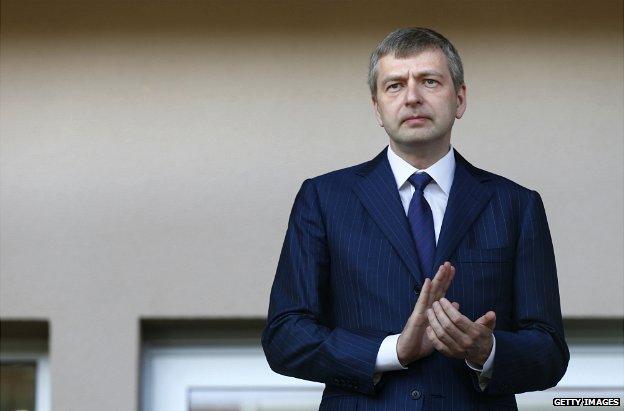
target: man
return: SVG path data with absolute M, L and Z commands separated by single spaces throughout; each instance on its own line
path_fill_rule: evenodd
M 295 199 L 271 294 L 268 321 L 261 340 L 270 367 L 278 373 L 326 383 L 320 410 L 385 410 L 408 409 L 439 410 L 516 409 L 514 393 L 544 389 L 554 386 L 564 374 L 570 357 L 563 332 L 554 254 L 543 203 L 539 194 L 504 178 L 472 166 L 450 144 L 453 120 L 461 118 L 466 108 L 466 92 L 461 61 L 453 45 L 441 35 L 427 28 L 400 29 L 388 35 L 372 53 L 368 80 L 376 119 L 389 135 L 389 146 L 371 161 L 306 180 Z

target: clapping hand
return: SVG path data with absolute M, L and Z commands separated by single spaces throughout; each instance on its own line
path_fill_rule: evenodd
M 427 335 L 436 350 L 449 357 L 465 359 L 481 368 L 491 353 L 493 343 L 492 333 L 496 322 L 496 316 L 493 311 L 489 311 L 474 322 L 460 313 L 455 303 L 451 304 L 445 297 L 432 303 L 432 307 L 427 309 L 427 317 L 430 325 L 426 328 Z
M 398 358 L 401 364 L 406 365 L 420 358 L 426 357 L 432 353 L 434 349 L 433 341 L 427 336 L 426 331 L 429 324 L 427 314 L 427 310 L 431 308 L 433 303 L 439 300 L 444 296 L 455 274 L 455 269 L 449 262 L 445 262 L 438 270 L 433 280 L 426 278 L 415 307 L 397 341 L 397 352 Z M 456 302 L 451 305 L 458 310 L 459 306 Z

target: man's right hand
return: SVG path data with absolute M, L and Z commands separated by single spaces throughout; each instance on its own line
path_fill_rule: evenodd
M 434 301 L 437 301 L 444 296 L 455 274 L 455 269 L 449 262 L 445 262 L 439 269 L 434 277 L 432 282 L 428 277 L 424 283 L 414 309 L 398 339 L 397 344 L 397 353 L 400 363 L 405 366 L 410 363 L 420 358 L 426 357 L 432 353 L 434 348 L 430 340 L 426 335 L 426 329 L 428 325 L 427 309 L 431 307 Z M 459 303 L 453 302 L 453 306 L 459 310 Z

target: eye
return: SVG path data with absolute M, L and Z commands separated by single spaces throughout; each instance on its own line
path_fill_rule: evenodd
M 426 87 L 434 87 L 438 85 L 440 83 L 436 80 L 432 79 L 425 79 L 425 83 L 424 81 Z
M 386 88 L 387 91 L 395 91 L 400 89 L 401 85 L 401 84 L 397 82 L 398 83 L 390 83 Z

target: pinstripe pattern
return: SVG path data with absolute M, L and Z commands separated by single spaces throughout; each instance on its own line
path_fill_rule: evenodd
M 456 170 L 436 250 L 435 267 L 449 259 L 456 267 L 456 276 L 447 293 L 449 299 L 459 302 L 463 313 L 474 321 L 490 309 L 497 313 L 496 354 L 492 378 L 485 392 L 480 392 L 476 375 L 460 360 L 446 358 L 437 352 L 410 365 L 409 369 L 384 373 L 377 386 L 372 381 L 376 356 L 382 340 L 388 335 L 400 332 L 416 301 L 421 275 L 408 221 L 384 150 L 375 159 L 363 164 L 323 175 L 304 182 L 294 202 L 272 290 L 267 324 L 261 340 L 269 365 L 278 373 L 326 383 L 321 410 L 479 410 L 516 409 L 513 393 L 543 389 L 555 385 L 565 371 L 569 355 L 562 329 L 555 260 L 544 208 L 539 194 L 499 176 L 475 168 L 456 152 Z

